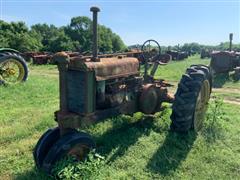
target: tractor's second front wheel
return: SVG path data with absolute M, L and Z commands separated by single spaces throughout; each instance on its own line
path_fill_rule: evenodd
M 210 76 L 211 76 L 209 69 L 200 65 L 195 65 L 187 69 L 186 74 L 183 75 L 178 87 L 177 91 L 175 95 L 175 100 L 173 104 L 172 110 L 171 121 L 172 119 L 171 129 L 178 132 L 186 132 L 192 129 L 195 131 L 199 131 L 203 124 L 211 91 L 211 84 L 212 84 Z
M 59 138 L 52 146 L 49 150 L 43 162 L 42 168 L 45 172 L 50 173 L 55 163 L 60 160 L 64 157 L 68 156 L 72 157 L 77 160 L 84 160 L 84 159 L 91 150 L 95 148 L 95 143 L 91 136 L 89 134 L 82 132 L 75 132 L 73 133 L 69 133 Z

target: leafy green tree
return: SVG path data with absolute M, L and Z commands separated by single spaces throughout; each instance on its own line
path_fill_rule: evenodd
M 79 16 L 71 19 L 71 21 L 70 25 L 69 25 L 64 28 L 65 32 L 72 40 L 73 41 L 77 41 L 78 43 L 78 47 L 75 47 L 77 50 L 82 52 L 91 50 L 91 28 L 92 22 L 90 18 L 83 16 Z
M 2 30 L 0 33 L 1 47 L 9 47 L 23 52 L 28 51 L 38 51 L 42 46 L 41 41 L 40 43 L 39 37 L 36 32 L 30 32 L 24 22 L 13 22 L 9 23 L 1 21 L 0 22 L 0 27 Z
M 69 37 L 65 35 L 64 31 L 61 31 L 56 38 L 53 38 L 49 40 L 49 50 L 50 48 L 52 52 L 67 51 L 72 51 L 74 49 L 74 45 L 73 41 Z
M 36 24 L 32 26 L 30 31 L 24 22 L 14 22 L 8 23 L 0 20 L 0 47 L 10 47 L 24 52 L 27 51 L 48 51 L 52 52 L 63 51 L 72 51 L 87 52 L 91 51 L 92 47 L 92 22 L 90 18 L 83 16 L 73 17 L 71 20 L 70 25 L 64 26 L 59 28 L 53 25 L 43 24 Z M 106 27 L 102 25 L 98 25 L 99 32 L 98 36 L 99 44 L 99 51 L 103 53 L 122 51 L 126 48 L 122 40 L 117 34 L 113 33 L 111 29 Z
M 111 53 L 113 48 L 112 43 L 112 31 L 108 28 L 104 27 L 106 26 L 100 25 L 98 27 L 98 32 L 99 32 L 98 36 L 99 44 L 99 52 L 104 53 Z
M 113 50 L 112 48 L 113 52 L 121 51 L 123 51 L 127 48 L 126 47 L 121 38 L 117 34 L 113 33 L 112 40 L 112 44 Z

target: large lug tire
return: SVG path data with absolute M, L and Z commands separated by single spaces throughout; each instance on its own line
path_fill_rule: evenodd
M 211 73 L 207 66 L 199 65 L 194 65 L 187 69 L 186 73 L 183 75 L 178 87 L 177 91 L 175 95 L 175 100 L 172 107 L 172 111 L 171 118 L 172 122 L 171 127 L 172 130 L 178 132 L 186 132 L 192 129 L 197 132 L 201 129 L 207 108 L 207 105 L 210 98 L 211 88 L 212 84 Z
M 56 162 L 60 160 L 64 157 L 67 156 L 71 156 L 75 158 L 77 160 L 83 160 L 91 150 L 95 148 L 95 143 L 91 136 L 87 134 L 82 132 L 77 132 L 79 133 L 71 133 L 66 135 L 62 137 L 52 146 L 44 160 L 42 168 L 45 172 L 50 173 L 51 173 L 53 167 Z
M 1 71 L 0 78 L 0 84 L 13 84 L 26 81 L 28 77 L 29 70 L 26 62 L 23 58 L 23 57 L 18 54 L 10 52 L 3 52 L 5 53 L 0 53 L 0 73 Z M 14 75 L 16 75 L 15 79 L 14 76 Z M 7 70 L 5 69 L 8 68 Z M 9 67 L 10 66 L 12 67 Z M 7 72 L 9 73 L 6 73 Z
M 205 65 L 192 65 L 189 67 L 196 69 L 196 70 L 200 70 L 204 71 L 204 72 L 206 76 L 209 81 L 210 85 L 210 95 L 212 91 L 212 87 L 213 75 L 213 70 L 209 67 Z

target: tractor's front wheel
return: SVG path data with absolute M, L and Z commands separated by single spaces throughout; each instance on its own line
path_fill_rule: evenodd
M 95 148 L 95 143 L 91 136 L 86 133 L 82 132 L 77 132 L 73 133 L 69 133 L 63 136 L 57 140 L 49 150 L 46 156 L 43 161 L 42 168 L 45 172 L 50 173 L 51 173 L 53 167 L 56 162 L 60 160 L 64 157 L 66 156 L 70 156 L 76 159 L 77 160 L 84 160 L 84 159 L 90 151 L 91 150 Z
M 34 149 L 33 154 L 34 160 L 37 167 L 38 168 L 40 169 L 42 166 L 43 161 L 49 150 L 53 145 L 60 137 L 60 131 L 58 127 L 51 129 L 49 129 L 41 136 L 36 145 Z
M 211 88 L 212 84 L 211 73 L 206 66 L 198 65 L 194 65 L 187 69 L 186 73 L 183 75 L 178 87 L 177 91 L 175 95 L 175 100 L 172 107 L 171 121 L 172 119 L 171 129 L 178 132 L 186 132 L 192 129 L 195 131 L 199 131 L 202 127 L 206 112 L 208 102 L 210 98 Z

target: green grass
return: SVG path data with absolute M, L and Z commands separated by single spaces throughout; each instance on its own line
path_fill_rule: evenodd
M 240 132 L 239 123 L 240 125 L 239 106 L 237 105 L 223 103 L 219 109 L 219 113 L 213 115 L 215 101 L 213 100 L 209 109 L 207 119 L 204 127 L 196 136 L 193 132 L 186 135 L 179 135 L 169 131 L 171 109 L 169 104 L 165 104 L 162 112 L 157 113 L 153 119 L 146 118 L 140 113 L 136 113 L 133 117 L 125 116 L 121 116 L 87 127 L 84 131 L 91 133 L 94 137 L 97 143 L 97 152 L 106 159 L 99 165 L 94 162 L 90 162 L 87 166 L 98 166 L 90 171 L 98 171 L 98 173 L 94 172 L 90 172 L 85 178 L 92 179 L 190 179 L 240 179 L 240 141 L 239 136 Z M 58 110 L 59 103 L 58 98 L 58 78 L 56 66 L 30 66 L 31 71 L 29 79 L 26 83 L 14 86 L 0 87 L 0 175 L 1 179 L 49 179 L 49 177 L 35 169 L 32 153 L 34 147 L 39 138 L 48 128 L 56 126 L 53 115 L 54 111 Z M 201 60 L 197 57 L 193 57 L 185 61 L 174 62 L 159 69 L 158 76 L 171 81 L 176 82 L 180 79 L 181 75 L 190 64 L 197 64 L 202 62 L 207 65 L 208 60 Z M 226 82 L 223 87 L 227 84 L 227 88 L 240 88 L 231 82 Z M 224 97 L 225 95 L 220 93 L 215 96 Z M 217 121 L 211 120 L 216 116 Z M 70 174 L 73 172 L 69 170 Z
M 207 65 L 210 63 L 210 59 L 200 59 L 199 56 L 195 55 L 197 56 L 192 56 L 187 59 L 188 60 L 180 61 L 171 61 L 169 64 L 162 66 L 159 67 L 156 73 L 156 77 L 159 78 L 165 79 L 169 81 L 176 82 L 178 82 L 180 79 L 182 75 L 188 67 L 193 64 L 202 64 Z

